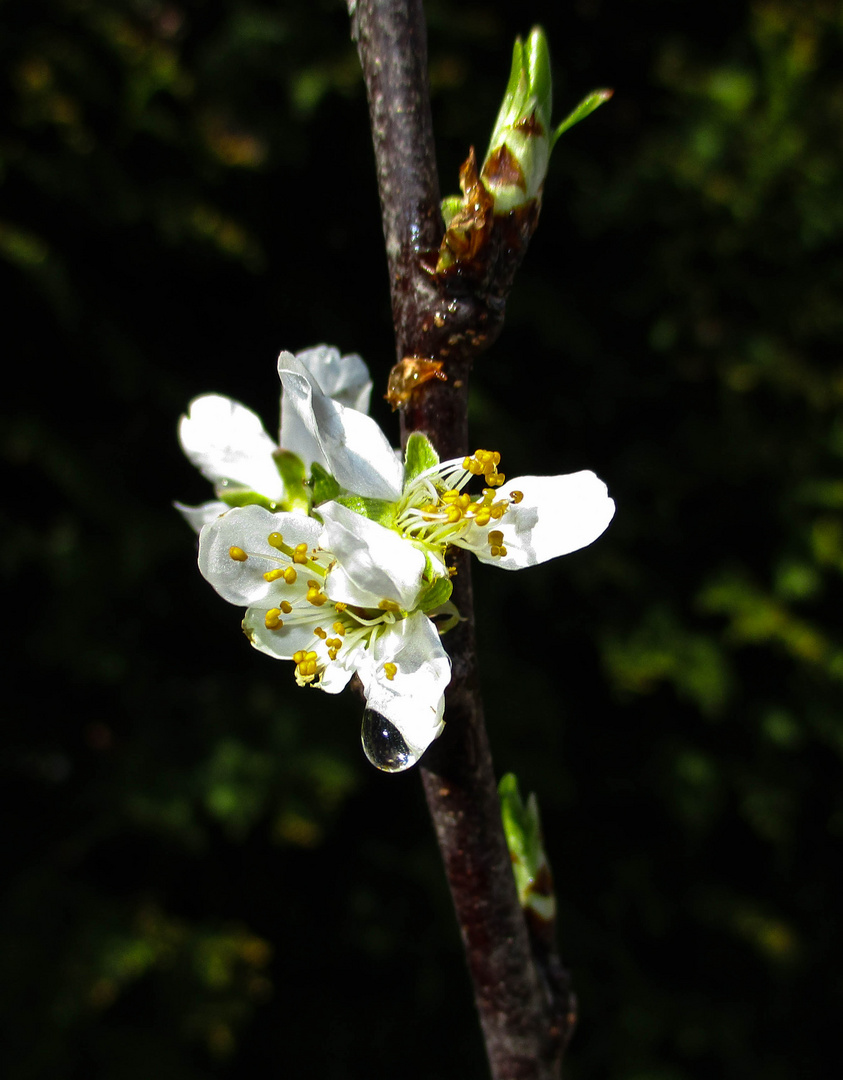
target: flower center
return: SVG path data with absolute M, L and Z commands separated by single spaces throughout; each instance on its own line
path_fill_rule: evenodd
M 396 521 L 397 527 L 405 536 L 434 550 L 441 556 L 449 544 L 459 544 L 472 525 L 484 528 L 502 519 L 512 504 L 520 503 L 524 495 L 518 490 L 499 498 L 497 489 L 505 482 L 505 475 L 497 470 L 501 459 L 497 451 L 477 450 L 472 456 L 442 462 L 424 471 L 408 483 L 400 501 Z M 501 557 L 507 554 L 501 529 L 490 529 L 487 538 L 491 556 Z M 478 497 L 463 490 L 473 479 L 482 477 L 486 485 Z
M 270 566 L 261 576 L 272 586 L 269 594 L 258 607 L 263 613 L 264 628 L 281 638 L 295 628 L 306 627 L 311 633 L 310 641 L 290 654 L 295 666 L 295 677 L 298 684 L 319 686 L 329 664 L 338 660 L 342 666 L 355 665 L 354 658 L 362 650 L 369 649 L 385 627 L 406 616 L 393 601 L 383 600 L 377 610 L 358 608 L 339 601 L 333 603 L 324 588 L 326 577 L 335 560 L 328 549 L 308 549 L 307 543 L 287 544 L 280 533 L 272 532 L 266 537 L 270 551 L 252 552 L 236 545 L 229 548 L 229 558 L 241 564 L 253 559 L 265 562 Z M 396 664 L 384 664 L 386 678 L 392 681 L 397 671 Z M 244 630 L 254 645 L 254 630 L 244 623 Z

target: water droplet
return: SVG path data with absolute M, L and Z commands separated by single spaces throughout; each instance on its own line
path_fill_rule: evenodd
M 421 755 L 410 748 L 396 727 L 388 720 L 374 710 L 366 709 L 363 714 L 361 739 L 364 751 L 369 761 L 377 768 L 387 772 L 398 772 L 408 769 L 418 761 Z

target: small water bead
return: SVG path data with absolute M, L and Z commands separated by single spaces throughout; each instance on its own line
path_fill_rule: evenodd
M 390 772 L 400 772 L 412 767 L 422 755 L 410 749 L 403 737 L 394 725 L 380 714 L 371 709 L 366 709 L 363 714 L 361 734 L 361 740 L 365 755 L 374 766 L 383 771 Z

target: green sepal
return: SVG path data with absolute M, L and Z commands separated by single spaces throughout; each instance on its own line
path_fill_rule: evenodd
M 530 795 L 525 805 L 521 798 L 515 774 L 509 773 L 503 776 L 498 786 L 503 826 L 507 844 L 510 854 L 520 902 L 524 907 L 529 903 L 531 886 L 541 866 L 546 863 L 537 801 L 534 794 Z
M 441 203 L 441 211 L 444 224 L 446 230 L 450 227 L 451 221 L 463 206 L 463 197 L 459 195 L 452 195 L 444 198 Z
M 232 486 L 220 486 L 216 488 L 217 497 L 229 507 L 234 508 L 250 505 L 258 505 L 272 512 L 277 512 L 283 509 L 280 504 L 249 488 Z
M 413 432 L 408 439 L 405 452 L 404 469 L 404 484 L 406 485 L 426 470 L 439 464 L 439 456 L 428 438 L 420 432 Z
M 364 517 L 388 528 L 394 525 L 396 513 L 396 504 L 387 500 L 368 498 L 357 495 L 344 495 L 338 497 L 336 501 Z
M 322 503 L 337 499 L 341 491 L 340 486 L 334 477 L 318 463 L 314 462 L 311 468 L 311 474 L 310 485 L 313 505 L 317 506 Z
M 595 90 L 587 95 L 555 130 L 551 137 L 551 149 L 562 134 L 570 128 L 588 116 L 600 106 L 611 98 L 614 90 L 609 89 Z
M 299 456 L 288 450 L 279 449 L 273 452 L 273 458 L 283 481 L 285 490 L 284 508 L 288 510 L 303 510 L 308 514 L 311 506 L 310 496 L 305 483 L 306 475 L 305 465 Z
M 420 595 L 417 605 L 420 610 L 426 613 L 440 607 L 449 600 L 453 590 L 453 586 L 449 577 L 439 577 Z

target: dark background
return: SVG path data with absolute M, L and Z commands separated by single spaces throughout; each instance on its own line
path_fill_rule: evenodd
M 3 338 L 1 560 L 5 628 L 0 1015 L 3 1074 L 13 1080 L 88 1078 L 206 1080 L 254 1075 L 455 1080 L 484 1077 L 483 1053 L 449 899 L 416 775 L 385 776 L 368 767 L 359 748 L 360 703 L 297 690 L 289 668 L 249 650 L 233 610 L 198 577 L 192 534 L 169 504 L 210 494 L 175 442 L 176 419 L 196 393 L 226 392 L 277 424 L 276 353 L 325 341 L 365 356 L 376 379 L 375 414 L 397 442 L 397 421 L 381 398 L 394 349 L 364 92 L 343 6 L 334 0 L 8 0 L 0 5 L 0 289 Z M 552 46 L 558 119 L 592 88 L 614 86 L 615 99 L 562 138 L 553 157 L 539 230 L 516 283 L 503 336 L 474 372 L 472 442 L 501 450 L 508 476 L 592 468 L 609 483 L 619 511 L 606 537 L 579 554 L 520 575 L 476 569 L 485 700 L 496 765 L 538 793 L 559 891 L 561 939 L 582 1012 L 566 1070 L 569 1080 L 743 1080 L 838 1076 L 841 973 L 843 438 L 843 149 L 843 16 L 838 3 L 646 0 L 429 2 L 433 105 L 443 194 L 457 190 L 457 170 L 472 141 L 482 154 L 507 77 L 513 37 L 542 20 Z

